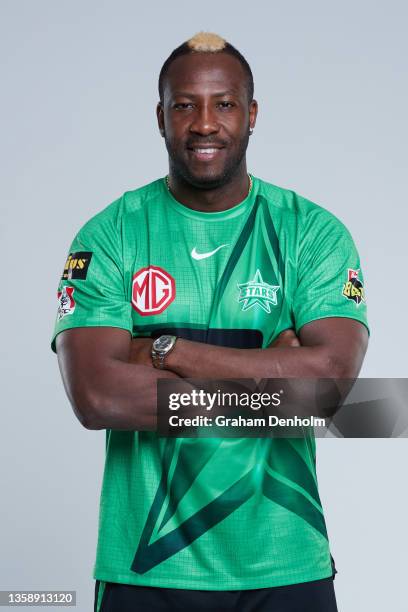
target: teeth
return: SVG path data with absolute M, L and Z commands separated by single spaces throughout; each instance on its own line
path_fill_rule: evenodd
M 195 152 L 207 154 L 212 154 L 214 153 L 219 149 L 215 148 L 195 148 L 193 149 Z

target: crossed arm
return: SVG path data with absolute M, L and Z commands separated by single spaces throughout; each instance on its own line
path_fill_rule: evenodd
M 152 339 L 132 339 L 128 331 L 110 327 L 97 327 L 69 329 L 59 334 L 56 341 L 58 360 L 65 388 L 74 411 L 83 426 L 89 429 L 156 430 L 157 378 L 286 378 L 290 377 L 317 378 L 356 378 L 360 370 L 368 342 L 368 334 L 364 325 L 353 319 L 334 317 L 314 321 L 303 326 L 297 338 L 291 330 L 284 331 L 267 349 L 234 349 L 178 339 L 175 347 L 166 359 L 166 370 L 157 370 L 152 366 L 150 354 Z

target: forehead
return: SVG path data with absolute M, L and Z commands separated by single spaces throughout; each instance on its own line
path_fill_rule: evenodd
M 181 92 L 190 92 L 197 95 L 219 91 L 233 91 L 242 95 L 246 94 L 248 77 L 243 67 L 237 58 L 227 53 L 192 53 L 178 57 L 171 63 L 163 83 L 164 97 Z

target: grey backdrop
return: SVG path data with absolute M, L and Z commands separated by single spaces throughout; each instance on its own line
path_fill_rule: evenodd
M 362 375 L 370 377 L 407 377 L 406 353 L 407 253 L 406 243 L 407 85 L 406 5 L 402 2 L 344 0 L 340 4 L 325 1 L 245 2 L 169 2 L 2 0 L 1 9 L 2 93 L 1 97 L 2 249 L 2 379 L 1 544 L 0 588 L 5 589 L 77 589 L 79 611 L 91 611 L 94 584 L 91 578 L 97 534 L 97 515 L 104 456 L 104 432 L 85 431 L 76 420 L 67 401 L 49 342 L 56 310 L 56 287 L 71 239 L 86 220 L 125 191 L 142 185 L 166 173 L 166 153 L 155 124 L 156 80 L 163 60 L 175 46 L 202 28 L 217 31 L 238 47 L 252 65 L 260 114 L 248 155 L 250 171 L 268 181 L 293 189 L 334 212 L 350 228 L 359 249 L 365 272 L 372 336 Z M 339 572 L 335 582 L 340 612 L 406 610 L 407 531 L 406 440 L 318 440 L 318 474 L 332 548 Z

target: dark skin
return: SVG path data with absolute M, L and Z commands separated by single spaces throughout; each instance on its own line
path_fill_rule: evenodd
M 242 349 L 228 348 L 178 339 L 175 347 L 166 358 L 166 369 L 184 378 L 286 378 L 290 377 L 307 378 L 355 378 L 358 374 L 365 353 L 367 330 L 360 322 L 350 319 L 333 317 L 312 322 L 301 327 L 298 339 L 292 330 L 285 331 L 283 338 L 291 341 L 288 346 L 286 342 L 279 342 L 269 345 L 275 349 L 267 352 L 263 349 Z M 147 365 L 151 362 L 151 339 L 137 339 L 132 342 L 131 362 Z M 289 349 L 294 347 L 299 348 L 295 353 Z
M 59 334 L 56 341 L 59 364 L 65 387 L 75 413 L 85 428 L 93 429 L 154 430 L 156 425 L 156 386 L 158 378 L 272 378 L 279 377 L 328 378 L 357 378 L 368 344 L 368 330 L 354 319 L 332 317 L 311 322 L 301 327 L 298 339 L 292 330 L 286 330 L 266 349 L 231 349 L 178 339 L 172 352 L 166 357 L 165 370 L 154 369 L 151 359 L 151 339 L 132 339 L 127 331 L 115 328 L 103 327 L 69 329 Z M 248 99 L 246 75 L 237 59 L 226 54 L 195 54 L 179 57 L 171 66 L 164 83 L 164 96 L 157 108 L 158 123 L 169 153 L 170 188 L 175 198 L 184 205 L 199 211 L 213 212 L 233 207 L 247 197 L 248 181 L 245 154 L 250 129 L 256 125 L 257 103 Z
M 220 53 L 216 58 L 211 54 L 195 54 L 177 58 L 171 65 L 164 83 L 163 100 L 156 106 L 159 129 L 165 140 L 169 156 L 169 177 L 171 190 L 177 200 L 186 206 L 198 211 L 213 212 L 228 209 L 242 201 L 248 193 L 248 179 L 245 153 L 248 143 L 249 131 L 255 127 L 258 107 L 256 100 L 248 100 L 247 76 L 239 61 L 230 55 Z M 208 146 L 215 147 L 216 151 L 212 159 L 201 159 L 194 149 Z
M 132 340 L 130 334 L 122 329 L 106 327 L 71 328 L 57 335 L 57 351 L 59 364 L 66 391 L 77 417 L 86 429 L 156 430 L 157 378 L 180 379 L 178 375 L 169 371 L 155 369 L 152 365 L 150 354 L 152 340 L 148 339 Z M 292 330 L 283 331 L 270 348 L 292 350 L 300 344 Z M 190 386 L 186 383 L 186 392 L 190 390 Z

